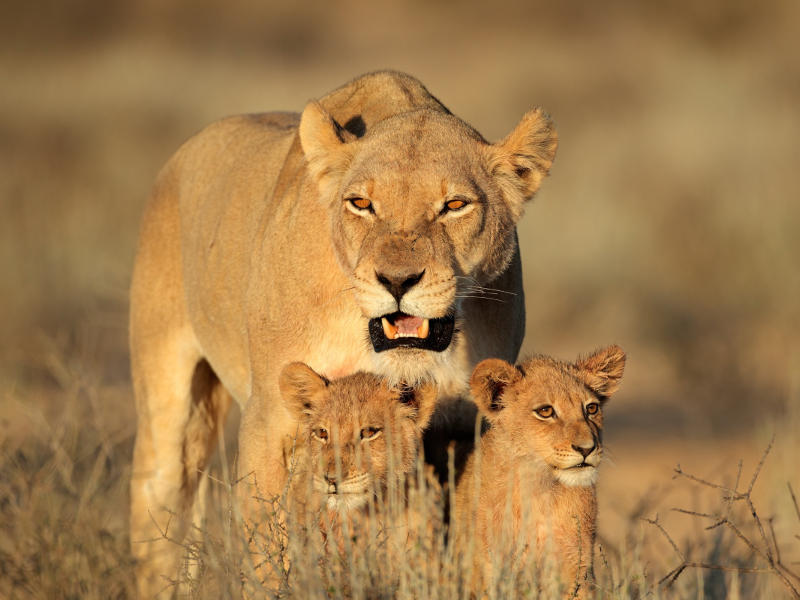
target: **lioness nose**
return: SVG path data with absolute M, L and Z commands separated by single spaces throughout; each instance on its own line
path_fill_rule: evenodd
M 404 273 L 385 274 L 376 272 L 376 278 L 387 290 L 395 299 L 399 303 L 401 298 L 406 292 L 420 281 L 426 271 L 412 274 Z
M 593 440 L 590 444 L 586 445 L 577 445 L 573 444 L 572 446 L 573 450 L 580 453 L 584 458 L 588 457 L 596 448 L 596 444 Z

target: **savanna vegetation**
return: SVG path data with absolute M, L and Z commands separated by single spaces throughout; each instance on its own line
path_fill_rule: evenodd
M 599 537 L 595 563 L 599 596 L 615 598 L 792 598 L 800 588 L 800 480 L 795 457 L 800 453 L 800 268 L 800 187 L 796 175 L 800 146 L 800 7 L 789 0 L 648 4 L 615 0 L 605 3 L 482 2 L 316 3 L 57 1 L 0 5 L 0 396 L 0 598 L 125 598 L 134 591 L 127 525 L 129 475 L 135 418 L 127 362 L 127 289 L 141 210 L 157 170 L 183 140 L 212 120 L 231 113 L 301 109 L 305 102 L 361 72 L 388 67 L 412 72 L 451 109 L 492 140 L 502 136 L 532 105 L 544 105 L 556 122 L 561 142 L 554 169 L 520 225 L 528 315 L 524 353 L 540 352 L 566 358 L 614 342 L 629 354 L 624 383 L 606 411 L 607 460 L 599 475 Z M 240 551 L 248 530 L 239 523 L 233 498 L 237 415 L 232 416 L 209 480 L 209 521 L 186 546 L 196 568 L 184 576 L 183 587 L 194 597 L 233 597 L 254 582 L 250 568 L 261 559 Z M 307 592 L 364 595 L 379 589 L 405 597 L 451 598 L 463 593 L 463 575 L 449 563 L 446 550 L 421 547 L 384 572 L 380 558 L 346 554 L 328 567 L 327 578 L 304 578 Z M 531 574 L 495 591 L 497 598 L 534 591 L 547 574 Z

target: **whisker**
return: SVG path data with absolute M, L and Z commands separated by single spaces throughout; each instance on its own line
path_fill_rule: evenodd
M 516 292 L 512 292 L 507 290 L 503 290 L 498 288 L 493 288 L 482 285 L 474 278 L 469 276 L 455 276 L 457 280 L 459 279 L 469 281 L 468 289 L 476 291 L 478 290 L 490 293 L 504 294 L 509 295 L 517 295 Z
M 492 296 L 497 295 L 495 292 L 482 290 L 477 288 L 467 288 L 463 290 L 462 289 L 462 293 L 468 293 L 481 295 L 488 296 Z
M 462 295 L 456 294 L 454 298 L 461 299 L 474 299 L 489 300 L 501 303 L 505 303 L 505 300 L 498 298 L 494 298 L 489 296 L 479 295 Z
M 482 286 L 474 286 L 471 289 L 483 291 L 484 292 L 496 294 L 517 295 L 517 293 L 509 291 L 496 288 L 490 288 Z

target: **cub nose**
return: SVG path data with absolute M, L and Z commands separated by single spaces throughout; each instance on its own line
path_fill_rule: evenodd
M 588 457 L 597 447 L 596 443 L 593 440 L 590 445 L 577 445 L 573 444 L 572 446 L 573 450 L 580 453 L 584 458 Z
M 336 486 L 337 480 L 336 476 L 334 472 L 325 472 L 324 477 L 325 481 L 330 485 Z
M 399 305 L 400 300 L 404 294 L 421 280 L 425 272 L 424 268 L 421 272 L 411 274 L 407 273 L 380 273 L 376 272 L 376 277 L 378 281 L 395 299 Z

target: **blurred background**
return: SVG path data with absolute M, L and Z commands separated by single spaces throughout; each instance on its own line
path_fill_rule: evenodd
M 212 121 L 234 113 L 295 109 L 363 72 L 389 67 L 413 73 L 447 106 L 491 140 L 502 138 L 532 106 L 543 105 L 556 122 L 561 142 L 554 168 L 520 225 L 528 314 L 525 353 L 540 352 L 568 358 L 614 341 L 630 354 L 622 390 L 607 408 L 608 437 L 616 465 L 604 475 L 615 486 L 643 485 L 652 478 L 669 479 L 669 465 L 693 461 L 708 474 L 759 452 L 775 430 L 793 444 L 800 392 L 800 5 L 795 0 L 678 0 L 671 2 L 412 1 L 394 2 L 351 0 L 328 2 L 173 0 L 42 0 L 0 3 L 0 435 L 8 453 L 31 439 L 69 438 L 79 457 L 86 441 L 57 427 L 71 418 L 97 427 L 111 474 L 127 470 L 135 422 L 127 362 L 127 291 L 140 215 L 158 169 L 184 140 Z M 790 452 L 777 465 L 800 486 Z M 114 492 L 124 499 L 124 476 L 120 476 Z

